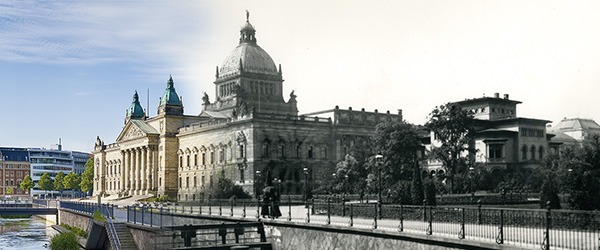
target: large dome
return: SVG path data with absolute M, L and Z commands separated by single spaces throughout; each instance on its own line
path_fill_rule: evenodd
M 240 60 L 244 72 L 264 74 L 278 76 L 278 71 L 274 62 L 267 52 L 255 44 L 243 42 L 234 49 L 224 61 L 219 71 L 219 77 L 225 77 L 241 73 L 240 72 Z

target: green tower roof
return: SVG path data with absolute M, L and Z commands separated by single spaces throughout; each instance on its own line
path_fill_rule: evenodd
M 167 105 L 182 105 L 181 101 L 178 95 L 175 90 L 173 80 L 171 76 L 170 77 L 167 83 L 167 87 L 160 101 L 160 106 Z
M 133 118 L 144 118 L 145 116 L 142 106 L 140 105 L 139 98 L 137 91 L 136 90 L 133 96 L 133 100 L 130 107 L 128 111 L 128 117 Z

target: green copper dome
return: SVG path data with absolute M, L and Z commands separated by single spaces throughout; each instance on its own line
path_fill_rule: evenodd
M 145 116 L 144 111 L 141 105 L 140 106 L 139 97 L 137 92 L 136 90 L 133 96 L 133 100 L 131 105 L 128 111 L 128 117 L 133 118 L 144 118 Z
M 181 101 L 178 95 L 175 90 L 173 81 L 172 77 L 170 77 L 167 83 L 167 87 L 160 101 L 160 102 L 159 106 L 168 105 L 182 105 Z

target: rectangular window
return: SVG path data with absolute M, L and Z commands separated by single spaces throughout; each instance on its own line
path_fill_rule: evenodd
M 212 152 L 210 152 L 210 164 L 214 164 L 215 154 L 214 156 L 214 151 Z
M 311 159 L 313 158 L 313 146 L 309 146 L 307 154 L 307 156 L 310 160 Z
M 188 154 L 186 157 L 187 165 L 187 167 L 190 167 L 190 157 Z
M 490 144 L 492 145 L 489 145 L 489 153 L 488 157 L 491 159 L 495 159 L 498 160 L 503 158 L 503 154 L 502 153 L 503 149 L 503 145 L 494 144 Z
M 202 165 L 206 165 L 206 153 L 203 152 L 202 155 Z
M 197 158 L 198 160 L 197 154 L 196 152 L 194 155 L 194 166 L 197 166 L 198 165 Z
M 222 163 L 224 162 L 225 158 L 225 149 L 221 149 L 219 155 L 219 162 Z

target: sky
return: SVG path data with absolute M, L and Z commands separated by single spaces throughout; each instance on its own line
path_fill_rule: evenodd
M 596 108 L 600 91 L 600 14 L 600 1 L 498 1 L 464 0 L 442 1 L 366 1 L 344 0 L 322 1 L 273 1 L 127 0 L 123 1 L 83 0 L 5 0 L 0 3 L 0 140 L 0 146 L 53 148 L 61 137 L 63 149 L 91 152 L 97 135 L 108 144 L 114 142 L 124 125 L 125 111 L 131 104 L 133 93 L 138 91 L 142 105 L 152 117 L 156 115 L 158 102 L 172 74 L 177 92 L 183 99 L 185 115 L 197 115 L 202 111 L 201 98 L 205 91 L 214 100 L 215 69 L 238 44 L 239 30 L 246 20 L 246 10 L 250 11 L 250 21 L 255 28 L 258 45 L 268 52 L 276 64 L 282 64 L 285 99 L 294 89 L 300 114 L 326 110 L 335 107 L 396 112 L 401 108 L 408 123 L 423 124 L 434 107 L 448 102 L 487 96 L 509 94 L 511 99 L 524 102 L 518 106 L 518 116 L 559 122 L 563 118 L 588 118 L 600 121 L 600 109 Z

